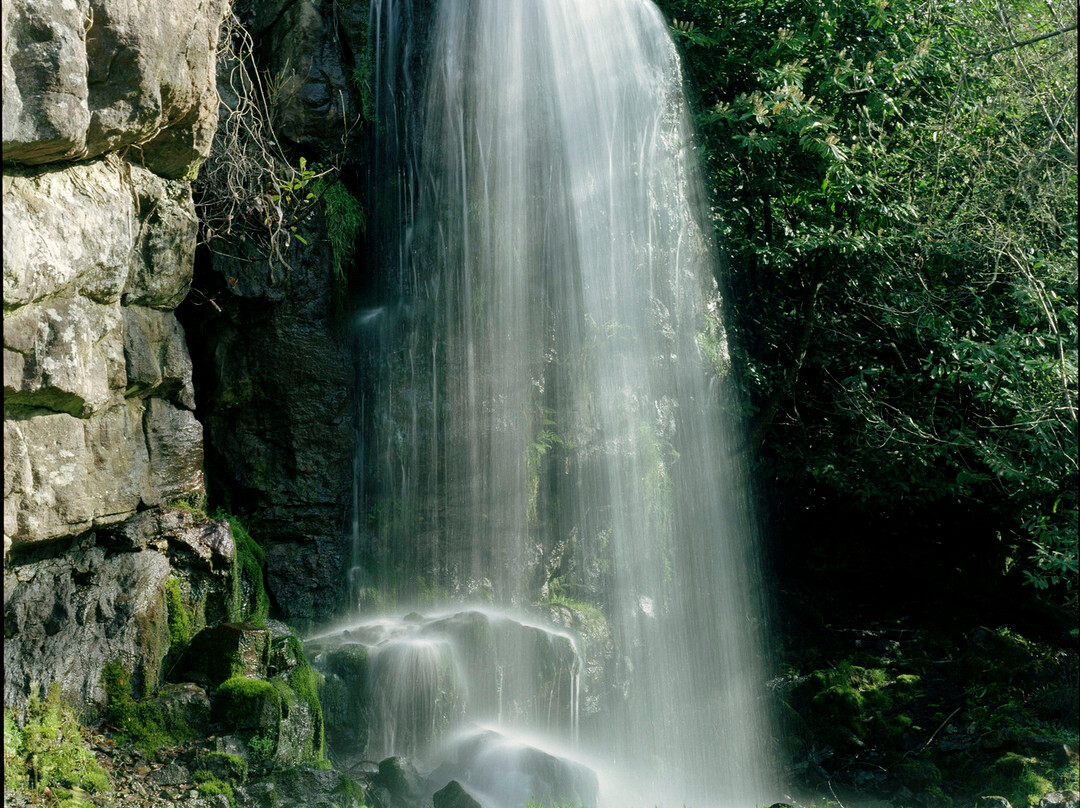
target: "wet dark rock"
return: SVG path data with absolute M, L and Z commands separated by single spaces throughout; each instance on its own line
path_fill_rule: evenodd
M 337 771 L 330 769 L 319 769 L 304 767 L 296 767 L 280 771 L 275 777 L 278 800 L 278 808 L 360 808 L 366 803 L 364 791 L 359 784 Z
M 275 784 L 268 782 L 258 782 L 245 787 L 239 790 L 240 795 L 251 808 L 277 808 L 278 804 L 277 794 Z
M 183 675 L 212 684 L 217 684 L 235 675 L 261 679 L 266 676 L 269 651 L 269 632 L 261 627 L 249 624 L 223 623 L 203 630 L 193 638 L 180 663 Z
M 482 804 L 475 799 L 455 780 L 451 780 L 448 784 L 433 795 L 433 808 L 485 808 Z
M 374 783 L 388 792 L 394 804 L 407 804 L 419 800 L 426 790 L 427 784 L 410 759 L 400 756 L 394 756 L 380 761 L 377 774 L 374 779 Z
M 515 742 L 494 731 L 480 731 L 457 742 L 448 753 L 450 759 L 431 774 L 430 781 L 436 786 L 455 780 L 498 801 L 510 804 L 526 803 L 532 798 L 538 803 L 555 804 L 592 805 L 596 803 L 599 786 L 597 775 L 590 768 L 569 758 L 557 757 L 534 747 Z
M 154 696 L 154 700 L 164 708 L 165 712 L 171 719 L 174 726 L 186 726 L 199 735 L 206 732 L 210 722 L 211 706 L 206 692 L 202 687 L 190 682 L 182 683 L 164 685 Z
M 197 271 L 196 287 L 216 300 L 217 309 L 206 305 L 181 307 L 180 316 L 186 328 L 195 368 L 197 406 L 207 434 L 207 473 L 219 491 L 227 491 L 237 512 L 251 513 L 248 527 L 266 551 L 266 583 L 275 615 L 302 627 L 334 616 L 344 598 L 345 576 L 341 573 L 351 562 L 346 517 L 351 497 L 355 429 L 352 399 L 354 379 L 351 345 L 339 333 L 334 314 L 332 262 L 324 230 L 312 233 L 308 248 L 298 244 L 289 253 L 291 271 L 271 276 L 264 264 L 234 266 L 216 258 L 212 269 Z
M 100 685 L 101 671 L 110 660 L 122 659 L 133 668 L 133 682 L 139 693 L 157 686 L 161 664 L 168 649 L 168 631 L 163 587 L 171 569 L 166 554 L 153 550 L 110 554 L 90 536 L 58 555 L 9 567 L 5 573 L 5 643 L 5 706 L 24 707 L 32 681 L 44 688 L 58 681 L 65 696 L 77 704 L 102 704 L 105 697 Z

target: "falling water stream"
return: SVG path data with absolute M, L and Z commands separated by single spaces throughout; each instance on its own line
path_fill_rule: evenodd
M 406 754 L 426 763 L 434 781 L 454 776 L 492 808 L 516 808 L 531 797 L 563 800 L 593 793 L 602 808 L 756 806 L 772 797 L 758 583 L 749 498 L 724 390 L 727 359 L 711 244 L 677 53 L 660 12 L 647 0 L 438 0 L 431 9 L 419 0 L 373 1 L 371 36 L 378 117 L 369 234 L 384 284 L 357 322 L 366 359 L 351 584 L 357 615 L 312 640 L 331 676 L 346 681 L 344 652 L 364 666 L 365 696 L 355 698 L 358 756 Z M 516 770 L 505 749 L 540 750 L 566 762 L 564 792 Z

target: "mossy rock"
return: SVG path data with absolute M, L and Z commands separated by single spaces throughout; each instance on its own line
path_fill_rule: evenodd
M 215 696 L 213 708 L 213 718 L 232 730 L 252 730 L 258 732 L 272 732 L 276 736 L 282 713 L 282 698 L 278 688 L 268 681 L 239 676 L 227 680 L 219 687 Z
M 990 770 L 991 778 L 989 791 L 1005 796 L 1015 808 L 1034 808 L 1045 795 L 1053 791 L 1053 784 L 1048 777 L 1050 766 L 1036 758 L 1028 757 L 1015 753 L 1007 753 L 996 760 Z
M 106 695 L 105 717 L 119 732 L 122 739 L 145 751 L 151 751 L 189 741 L 205 726 L 206 708 L 205 694 L 196 685 L 167 687 L 157 696 L 136 701 L 132 696 L 131 673 L 116 660 L 106 665 L 101 676 Z
M 916 793 L 929 793 L 933 790 L 940 789 L 942 781 L 942 774 L 934 763 L 925 759 L 908 759 L 895 766 L 895 774 L 904 786 Z
M 203 630 L 193 638 L 179 665 L 184 675 L 192 680 L 214 685 L 234 677 L 265 678 L 268 670 L 270 643 L 270 634 L 264 627 L 248 623 L 224 623 Z
M 238 755 L 221 752 L 211 752 L 200 756 L 198 763 L 199 769 L 210 772 L 216 779 L 236 785 L 241 785 L 246 782 L 249 770 L 248 762 Z

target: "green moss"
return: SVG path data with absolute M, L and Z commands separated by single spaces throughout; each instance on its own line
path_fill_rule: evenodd
M 325 215 L 327 237 L 332 250 L 335 285 L 335 301 L 339 306 L 343 306 L 348 288 L 348 275 L 353 263 L 356 244 L 357 240 L 366 227 L 366 222 L 362 206 L 356 198 L 340 180 L 327 181 L 318 178 L 314 185 L 314 192 L 320 197 Z
M 211 797 L 221 794 L 225 795 L 231 807 L 236 805 L 235 794 L 231 785 L 215 777 L 212 772 L 203 769 L 196 771 L 193 775 L 193 779 L 198 788 L 199 793 L 201 797 Z
M 247 762 L 241 756 L 220 752 L 206 754 L 204 762 L 205 766 L 230 781 L 240 784 L 244 783 L 247 779 L 249 771 Z
M 224 520 L 229 523 L 236 549 L 236 559 L 233 569 L 233 597 L 232 612 L 228 619 L 238 622 L 248 621 L 260 624 L 264 623 L 269 614 L 269 599 L 265 585 L 263 571 L 265 564 L 265 553 L 238 517 L 232 514 L 219 510 L 214 513 L 214 518 Z
M 193 495 L 181 498 L 170 503 L 168 507 L 186 512 L 191 514 L 200 520 L 205 520 L 209 518 L 206 509 L 206 499 L 204 495 Z
M 1014 753 L 1008 753 L 997 760 L 993 765 L 991 773 L 990 789 L 1006 797 L 1015 808 L 1034 808 L 1043 796 L 1053 790 L 1053 783 L 1045 776 L 1047 767 L 1036 758 L 1027 757 Z
M 150 699 L 135 700 L 132 695 L 130 672 L 118 661 L 106 663 L 102 675 L 102 683 L 106 692 L 105 718 L 119 731 L 121 740 L 149 752 L 188 741 L 194 737 L 194 732 L 181 718 L 172 715 L 161 704 Z
M 180 580 L 171 575 L 166 581 L 165 590 L 168 619 L 169 641 L 169 651 L 166 658 L 165 669 L 168 670 L 188 646 L 193 633 L 192 626 L 193 620 L 186 610 Z
M 215 699 L 213 711 L 215 719 L 232 728 L 241 727 L 256 722 L 260 728 L 275 730 L 281 717 L 281 696 L 277 688 L 270 682 L 237 676 L 227 680 L 219 686 Z
M 59 683 L 52 685 L 44 699 L 40 698 L 36 684 L 32 688 L 27 709 L 27 723 L 20 728 L 12 713 L 5 712 L 5 789 L 29 786 L 40 793 L 45 790 L 72 789 L 73 793 L 68 795 L 69 804 L 85 804 L 78 795 L 79 791 L 100 794 L 111 789 L 110 781 L 89 746 L 86 730 L 82 727 L 73 708 L 62 701 Z
M 341 775 L 339 782 L 334 791 L 335 796 L 339 797 L 344 805 L 356 805 L 361 806 L 365 805 L 365 795 L 362 787 L 355 781 L 345 775 Z
M 322 707 L 319 697 L 319 690 L 322 677 L 310 664 L 304 655 L 301 642 L 296 636 L 290 636 L 285 639 L 289 651 L 298 662 L 290 673 L 288 679 L 289 684 L 298 698 L 306 703 L 309 709 L 313 726 L 313 735 L 310 748 L 303 749 L 303 758 L 309 760 L 317 760 L 325 758 L 324 719 Z

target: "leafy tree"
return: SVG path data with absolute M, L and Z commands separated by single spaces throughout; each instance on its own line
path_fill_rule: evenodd
M 858 0 L 663 0 L 699 102 L 698 125 L 717 232 L 729 266 L 725 276 L 734 340 L 734 368 L 754 417 L 753 438 L 765 473 L 802 503 L 824 499 L 873 512 L 887 511 L 911 525 L 938 513 L 977 514 L 986 528 L 982 551 L 999 572 L 1019 557 L 1027 580 L 1076 604 L 1077 543 L 1076 4 L 1019 0 Z

